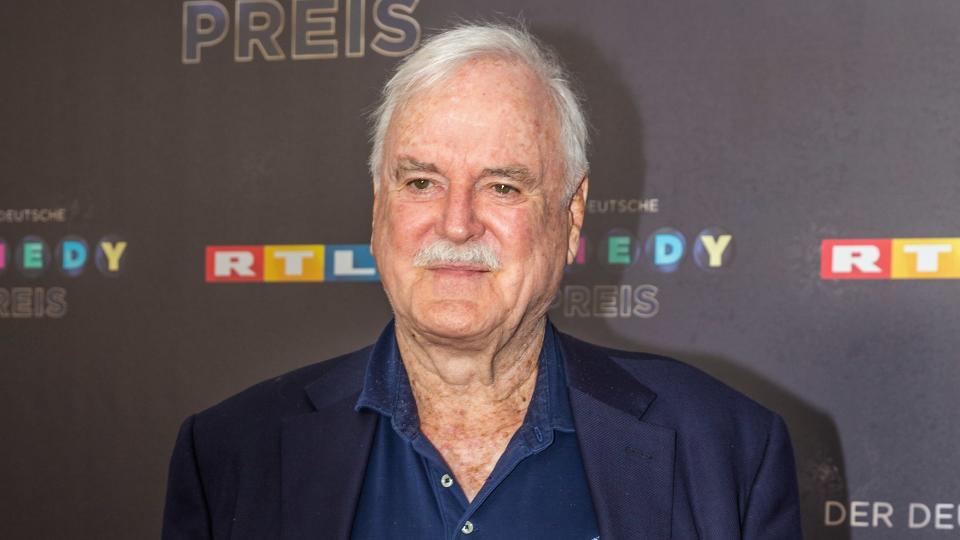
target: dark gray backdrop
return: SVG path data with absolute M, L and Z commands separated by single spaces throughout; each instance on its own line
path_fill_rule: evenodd
M 535 0 L 482 2 L 420 0 L 410 15 L 425 35 L 460 18 L 522 15 L 536 33 L 558 49 L 581 81 L 594 129 L 591 199 L 646 200 L 643 212 L 616 212 L 617 204 L 595 205 L 586 220 L 587 262 L 571 269 L 552 317 L 562 329 L 604 345 L 666 353 L 700 366 L 784 415 L 795 440 L 807 538 L 895 539 L 956 537 L 960 533 L 957 411 L 959 310 L 956 281 L 823 281 L 819 275 L 822 238 L 960 237 L 955 214 L 960 200 L 960 6 L 953 2 L 878 0 L 609 1 Z M 0 21 L 3 98 L 0 102 L 0 238 L 8 245 L 0 295 L 20 299 L 20 311 L 0 309 L 1 534 L 6 538 L 150 538 L 158 535 L 168 456 L 181 419 L 269 376 L 360 347 L 373 339 L 391 315 L 378 283 L 210 284 L 204 282 L 204 249 L 211 245 L 366 243 L 370 237 L 365 114 L 395 59 L 373 51 L 374 1 L 365 2 L 365 55 L 345 58 L 346 9 L 360 0 L 342 1 L 334 15 L 339 58 L 290 60 L 291 0 L 279 0 L 287 18 L 279 38 L 286 60 L 233 61 L 236 4 L 223 2 L 231 20 L 227 38 L 189 65 L 181 62 L 184 2 L 48 2 L 8 4 Z M 733 235 L 733 256 L 720 271 L 705 272 L 688 253 L 674 273 L 658 272 L 643 255 L 637 265 L 608 265 L 602 248 L 609 230 L 625 230 L 641 244 L 660 227 L 676 228 L 692 244 L 700 230 L 718 226 Z M 52 267 L 36 278 L 18 270 L 13 251 L 30 234 L 55 246 L 70 234 L 95 244 L 107 235 L 128 242 L 118 275 L 103 275 L 91 260 L 75 278 Z M 892 528 L 858 514 L 856 527 L 826 525 L 826 501 L 863 510 L 883 501 L 893 508 Z M 63 294 L 66 312 L 57 318 L 29 306 L 52 293 Z M 937 509 L 942 520 L 910 529 L 910 504 Z M 45 218 L 22 209 L 63 209 L 63 220 Z

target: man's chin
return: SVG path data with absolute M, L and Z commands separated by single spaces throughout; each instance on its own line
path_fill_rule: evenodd
M 446 300 L 438 302 L 432 302 L 423 308 L 420 313 L 415 315 L 413 325 L 424 334 L 443 340 L 449 339 L 468 340 L 485 335 L 489 332 L 490 319 L 489 314 L 480 312 L 476 300 Z

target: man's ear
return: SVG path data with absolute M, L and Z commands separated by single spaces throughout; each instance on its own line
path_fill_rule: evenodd
M 569 201 L 568 208 L 570 224 L 568 236 L 567 264 L 572 264 L 576 258 L 579 248 L 579 241 L 584 219 L 589 183 L 588 177 L 584 176 L 581 180 L 579 186 Z

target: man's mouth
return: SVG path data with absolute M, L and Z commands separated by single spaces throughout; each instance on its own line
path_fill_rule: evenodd
M 446 273 L 454 273 L 473 274 L 489 272 L 490 268 L 484 265 L 455 263 L 440 263 L 429 265 L 426 269 Z

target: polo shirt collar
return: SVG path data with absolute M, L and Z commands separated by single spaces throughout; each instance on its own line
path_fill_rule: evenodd
M 364 408 L 373 410 L 385 417 L 390 417 L 393 429 L 404 439 L 411 441 L 419 435 L 419 419 L 415 401 L 406 371 L 399 353 L 395 335 L 395 324 L 392 320 L 382 332 L 373 349 L 366 370 L 363 387 L 355 407 L 357 411 Z M 552 324 L 547 320 L 538 365 L 537 379 L 532 399 L 519 433 L 531 448 L 538 449 L 551 444 L 553 429 L 573 433 L 574 427 L 572 411 L 570 406 L 562 356 L 557 334 Z

